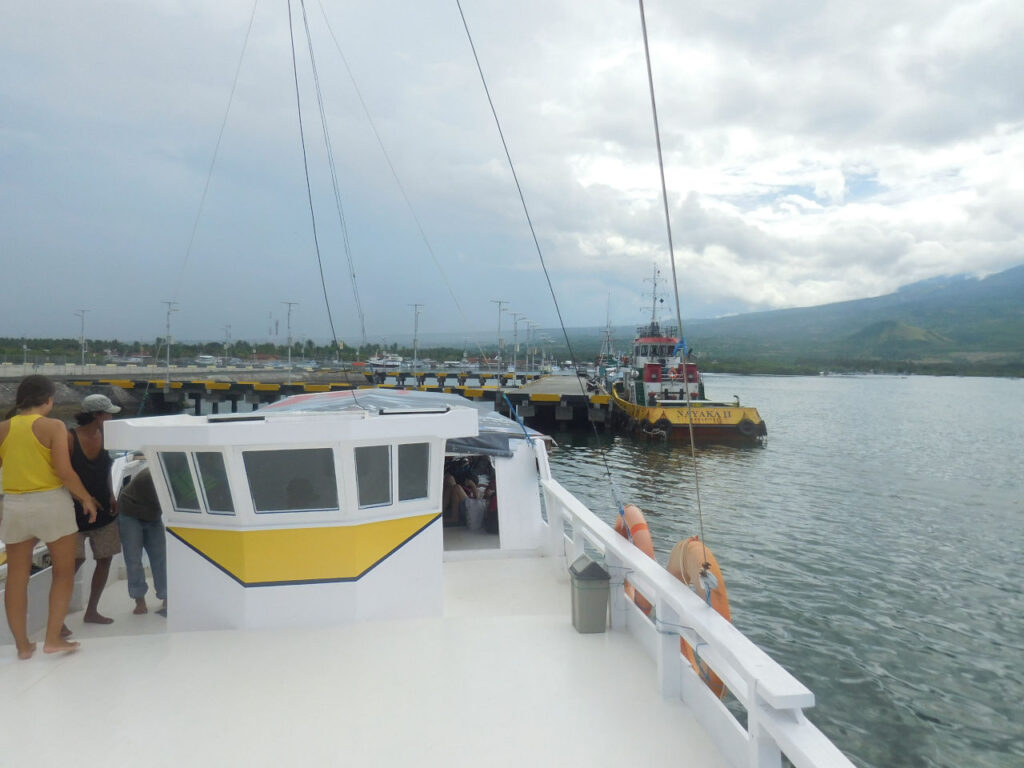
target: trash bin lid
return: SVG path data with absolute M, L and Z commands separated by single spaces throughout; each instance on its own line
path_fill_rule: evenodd
M 601 564 L 586 555 L 580 555 L 570 566 L 570 572 L 572 576 L 578 580 L 609 580 L 609 574 Z

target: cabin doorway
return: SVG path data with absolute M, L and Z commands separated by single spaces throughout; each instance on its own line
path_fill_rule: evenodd
M 499 499 L 493 462 L 487 455 L 469 455 L 459 454 L 445 456 L 442 498 L 443 538 L 445 551 L 493 549 L 500 549 L 500 537 L 498 520 L 498 507 Z

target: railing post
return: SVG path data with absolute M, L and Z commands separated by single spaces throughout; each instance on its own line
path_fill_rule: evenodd
M 761 724 L 761 713 L 763 708 L 769 706 L 763 699 L 757 689 L 757 680 L 753 679 L 749 681 L 750 694 L 747 712 L 748 750 L 748 763 L 751 768 L 781 768 L 781 751 L 768 732 Z
M 579 521 L 574 519 L 570 521 L 572 533 L 572 547 L 570 559 L 570 563 L 574 561 L 584 554 L 585 541 L 583 528 Z
M 625 567 L 618 557 L 609 551 L 605 552 L 605 566 L 609 573 L 609 587 L 610 593 L 609 598 L 610 606 L 611 626 L 612 630 L 625 630 L 627 623 L 627 601 L 624 589 Z
M 544 492 L 545 498 L 545 507 L 548 519 L 548 544 L 550 556 L 554 558 L 562 557 L 564 553 L 564 516 L 561 502 L 545 488 Z
M 677 612 L 664 600 L 657 600 L 656 611 L 658 635 L 657 658 L 657 667 L 659 687 L 662 697 L 668 699 L 681 698 L 682 690 L 680 668 L 682 657 L 680 649 L 680 640 L 678 634 L 670 628 L 681 625 L 681 619 Z

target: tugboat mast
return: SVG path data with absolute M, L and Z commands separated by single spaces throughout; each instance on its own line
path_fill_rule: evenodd
M 658 278 L 660 272 L 655 263 L 652 266 L 652 277 L 643 279 L 646 282 L 650 282 L 652 286 L 651 291 L 651 298 L 652 304 L 650 321 L 648 326 L 639 329 L 639 336 L 658 337 L 663 335 L 672 336 L 676 333 L 676 328 L 671 324 L 663 330 L 660 326 L 657 315 L 657 311 L 659 302 L 657 290 Z

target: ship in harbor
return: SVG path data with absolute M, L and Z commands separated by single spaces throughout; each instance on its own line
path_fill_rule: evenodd
M 657 288 L 658 272 L 655 268 L 652 280 L 652 308 L 649 322 L 637 328 L 629 364 L 620 380 L 610 382 L 613 427 L 617 430 L 652 438 L 699 443 L 756 443 L 767 438 L 767 428 L 756 408 L 740 405 L 738 398 L 732 403 L 707 400 L 700 371 L 677 328 L 659 323 L 657 316 Z

